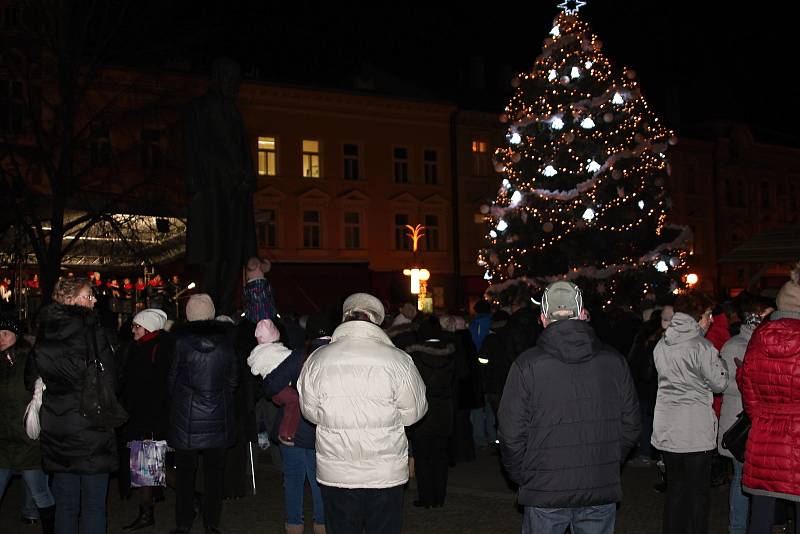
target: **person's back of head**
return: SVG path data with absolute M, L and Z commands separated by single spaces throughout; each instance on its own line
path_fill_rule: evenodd
M 367 293 L 356 293 L 349 296 L 344 302 L 342 308 L 342 322 L 357 320 L 366 321 L 378 326 L 383 322 L 385 311 L 382 302 L 372 295 Z
M 545 327 L 555 322 L 563 320 L 585 320 L 585 315 L 583 304 L 583 300 L 581 291 L 576 284 L 565 280 L 561 280 L 548 285 L 544 292 L 541 305 L 542 309 L 542 321 Z
M 689 291 L 678 296 L 673 306 L 674 313 L 682 313 L 691 317 L 699 322 L 706 313 L 713 309 L 714 303 L 712 299 L 707 295 L 699 291 Z
M 477 301 L 473 307 L 473 310 L 477 315 L 488 314 L 491 312 L 491 307 L 488 301 L 482 299 Z

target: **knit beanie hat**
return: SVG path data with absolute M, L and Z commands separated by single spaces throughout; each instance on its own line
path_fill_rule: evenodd
M 163 329 L 168 318 L 166 313 L 164 311 L 157 309 L 151 308 L 143 310 L 135 315 L 132 322 L 142 327 L 149 332 L 154 332 Z
M 9 331 L 19 336 L 21 332 L 21 326 L 19 322 L 16 318 L 8 316 L 0 318 L 0 330 L 4 330 Z
M 372 295 L 367 293 L 355 293 L 346 298 L 343 304 L 343 317 L 350 312 L 356 311 L 361 312 L 367 315 L 373 324 L 379 325 L 383 322 L 385 311 L 382 302 Z
M 783 311 L 800 312 L 800 262 L 791 272 L 791 279 L 783 285 L 776 298 L 777 307 L 779 311 Z
M 187 321 L 200 321 L 213 320 L 215 316 L 215 309 L 213 301 L 208 294 L 201 293 L 199 294 L 192 295 L 187 302 L 185 311 Z
M 280 340 L 280 333 L 274 323 L 268 319 L 264 319 L 257 323 L 255 331 L 255 336 L 259 344 L 271 343 Z

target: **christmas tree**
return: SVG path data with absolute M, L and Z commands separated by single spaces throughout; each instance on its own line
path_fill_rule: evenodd
M 604 302 L 623 292 L 629 297 L 673 291 L 680 283 L 688 253 L 681 248 L 691 236 L 690 230 L 665 224 L 669 201 L 663 185 L 670 171 L 666 150 L 677 141 L 673 133 L 664 127 L 645 102 L 633 69 L 616 70 L 602 52 L 602 44 L 577 13 L 583 2 L 564 2 L 531 72 L 521 74 L 511 81 L 516 92 L 499 119 L 508 125 L 508 146 L 497 150 L 494 165 L 503 178 L 495 203 L 481 207 L 488 224 L 487 246 L 478 256 L 494 291 L 520 279 L 539 287 L 559 278 L 575 279 L 586 293 L 600 295 Z

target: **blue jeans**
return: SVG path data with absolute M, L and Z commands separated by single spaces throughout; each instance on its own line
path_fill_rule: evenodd
M 55 502 L 48 485 L 48 476 L 40 469 L 35 469 L 31 470 L 25 470 L 21 471 L 22 478 L 26 486 L 29 490 L 37 508 L 47 508 L 54 505 Z M 3 495 L 9 480 L 13 474 L 13 470 L 2 468 L 0 471 L 0 499 Z
M 79 517 L 83 519 L 83 534 L 105 534 L 107 525 L 106 500 L 109 476 L 107 473 L 91 475 L 80 475 L 68 473 L 54 473 L 52 488 L 56 503 L 55 534 L 79 534 Z
M 303 503 L 305 480 L 308 479 L 310 485 L 313 501 L 313 519 L 315 524 L 325 524 L 324 507 L 321 492 L 316 479 L 316 461 L 315 450 L 302 448 L 297 446 L 291 447 L 280 444 L 281 454 L 283 461 L 284 487 L 286 522 L 291 525 L 304 525 L 303 514 Z
M 479 446 L 484 446 L 495 442 L 497 438 L 496 431 L 496 418 L 493 410 L 489 403 L 485 402 L 484 406 L 480 408 L 472 409 L 470 413 L 470 418 L 473 430 L 473 439 L 475 444 Z
M 524 518 L 522 534 L 563 534 L 569 526 L 571 534 L 613 534 L 615 525 L 616 505 L 611 504 L 574 508 L 540 508 L 526 506 L 524 510 Z
M 743 468 L 743 464 L 735 459 L 732 459 L 733 465 L 733 477 L 730 483 L 729 510 L 729 534 L 745 534 L 747 530 L 747 526 L 749 509 L 749 497 L 742 492 L 741 484 Z

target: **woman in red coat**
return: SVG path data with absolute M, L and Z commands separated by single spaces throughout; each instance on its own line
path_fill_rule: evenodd
M 800 517 L 800 284 L 800 263 L 789 281 L 783 286 L 776 299 L 778 310 L 754 332 L 748 345 L 740 375 L 740 386 L 744 407 L 752 422 L 747 443 L 742 484 L 744 491 L 752 495 L 750 534 L 771 534 L 776 498 L 785 499 L 795 502 L 796 517 Z M 800 525 L 795 522 L 795 534 L 800 533 Z

